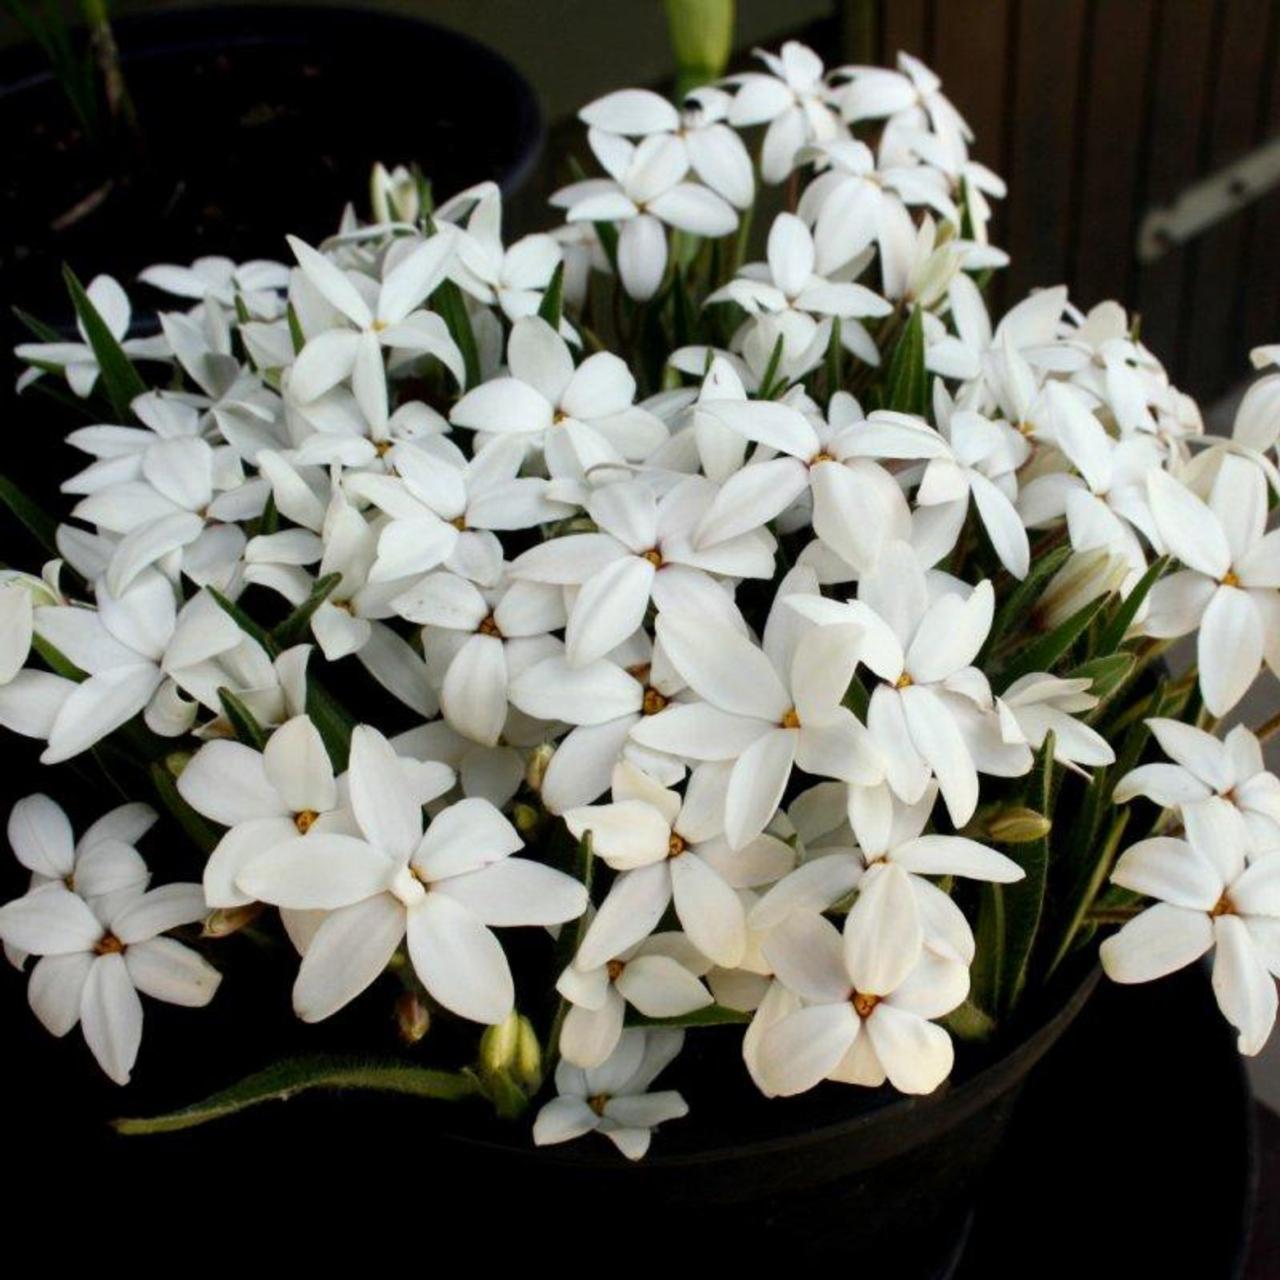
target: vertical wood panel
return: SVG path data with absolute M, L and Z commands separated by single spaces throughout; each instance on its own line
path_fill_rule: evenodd
M 1009 0 L 945 0 L 937 8 L 933 68 L 943 80 L 944 91 L 975 131 L 976 140 L 971 151 L 975 158 L 997 170 L 1002 162 L 1003 125 L 1007 90 L 1005 82 L 1006 50 L 1009 37 Z
M 1245 219 L 1239 211 L 1211 227 L 1189 247 L 1188 271 L 1184 286 L 1178 359 L 1186 389 L 1207 399 L 1224 391 L 1241 365 L 1242 354 L 1232 349 L 1237 308 L 1236 288 L 1243 256 Z M 1255 141 L 1270 0 L 1227 0 L 1223 11 L 1215 77 L 1211 96 L 1205 157 L 1210 172 L 1224 166 L 1251 149 Z
M 1246 248 L 1240 265 L 1236 289 L 1241 303 L 1235 347 L 1243 376 L 1245 353 L 1254 346 L 1275 340 L 1280 333 L 1280 189 L 1274 189 L 1254 206 L 1246 216 L 1245 239 Z M 1280 135 L 1280 3 L 1271 8 L 1269 30 L 1260 34 L 1266 51 L 1259 104 L 1258 143 Z
M 1015 299 L 1034 286 L 1050 286 L 1062 280 L 1067 265 L 1064 229 L 1070 225 L 1072 164 L 1076 132 L 1080 57 L 1086 7 L 1085 0 L 1025 0 L 1020 6 L 1014 96 L 1008 107 L 1016 124 L 1006 177 L 1016 195 L 1008 210 L 1006 244 L 1013 258 L 1007 286 L 1009 299 Z
M 898 51 L 905 51 L 927 61 L 927 33 L 929 26 L 928 0 L 882 0 L 880 29 L 881 33 L 881 60 L 885 66 L 894 66 Z
M 1074 299 L 1084 309 L 1105 298 L 1128 296 L 1133 283 L 1134 246 L 1142 191 L 1140 181 L 1147 80 L 1146 54 L 1151 46 L 1156 0 L 1097 0 L 1089 34 L 1091 46 L 1090 71 L 1080 109 L 1079 179 L 1068 273 Z
M 1212 38 L 1215 28 L 1215 4 L 1165 0 L 1158 16 L 1157 54 L 1151 91 L 1151 117 L 1147 133 L 1144 192 L 1148 206 L 1170 202 L 1201 170 L 1201 145 L 1212 61 Z M 1138 281 L 1137 304 L 1142 316 L 1143 337 L 1155 354 L 1172 365 L 1175 358 L 1185 250 L 1174 250 L 1143 269 Z

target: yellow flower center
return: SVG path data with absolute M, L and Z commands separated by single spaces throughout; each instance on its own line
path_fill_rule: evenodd
M 894 687 L 900 690 L 909 687 L 914 683 L 913 679 L 909 673 L 903 672 L 894 683 Z
M 681 855 L 686 849 L 686 842 L 681 836 L 673 832 L 669 838 L 668 847 L 668 858 L 675 858 Z
M 792 707 L 784 713 L 780 721 L 781 727 L 789 729 L 799 729 L 801 724 L 800 718 L 796 709 Z
M 293 819 L 295 827 L 301 835 L 306 835 L 318 817 L 317 811 L 306 809 L 295 814 Z
M 864 1019 L 868 1017 L 881 1000 L 879 996 L 855 991 L 850 1001 L 859 1017 Z
M 1229 569 L 1220 580 L 1220 585 L 1231 587 L 1238 587 L 1241 585 L 1239 577 L 1234 570 Z
M 119 954 L 125 952 L 125 945 L 114 935 L 106 932 L 94 947 L 95 953 L 100 956 Z

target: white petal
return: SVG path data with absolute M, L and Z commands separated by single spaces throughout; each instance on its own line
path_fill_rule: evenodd
M 719 874 L 694 853 L 688 851 L 669 861 L 673 897 L 676 912 L 689 939 L 699 951 L 721 967 L 734 968 L 741 962 L 746 943 L 745 915 L 741 899 Z
M 84 1039 L 105 1073 L 118 1085 L 128 1083 L 141 1041 L 143 1014 L 141 1003 L 130 979 L 123 955 L 107 954 L 96 958 L 90 968 L 82 992 L 80 1018 Z
M 596 968 L 619 956 L 652 932 L 671 901 L 671 876 L 664 861 L 624 872 L 618 876 L 587 930 L 574 962 L 575 969 L 586 970 Z
M 306 950 L 293 991 L 294 1010 L 304 1022 L 317 1022 L 331 1015 L 364 991 L 382 974 L 405 934 L 405 910 L 390 894 L 378 895 L 328 913 L 316 930 Z
M 1262 620 L 1249 593 L 1238 588 L 1224 585 L 1218 587 L 1210 600 L 1201 623 L 1197 646 L 1200 686 L 1206 708 L 1216 716 L 1223 716 L 1236 705 L 1256 678 L 1263 661 L 1264 641 Z
M 864 1027 L 889 1080 L 900 1092 L 911 1094 L 927 1094 L 937 1088 L 950 1073 L 954 1062 L 954 1049 L 950 1038 L 944 1028 L 883 1002 L 873 1010 Z
M 503 1022 L 514 1005 L 514 989 L 510 969 L 501 946 L 493 933 L 466 908 L 444 893 L 430 893 L 408 912 L 407 938 L 410 957 L 415 971 L 430 995 L 446 1008 L 464 1018 L 493 1025 Z
M 844 931 L 845 964 L 854 987 L 865 994 L 888 995 L 900 984 L 918 960 L 923 944 L 920 916 L 908 874 L 890 863 L 876 868 L 861 881 L 858 898 L 846 920 Z
M 74 952 L 68 954 L 42 957 L 32 969 L 27 992 L 30 1006 L 43 1026 L 53 1035 L 60 1037 L 68 1033 L 79 1021 L 83 990 L 95 958 L 91 952 Z
M 725 811 L 725 833 L 732 848 L 741 848 L 761 833 L 774 816 L 789 780 L 796 753 L 798 734 L 793 730 L 779 728 L 769 730 L 758 738 L 738 757 L 728 786 Z
M 1184 967 L 1205 953 L 1213 943 L 1213 928 L 1208 914 L 1158 902 L 1128 922 L 1113 936 L 1103 941 L 1100 947 L 1100 958 L 1104 971 L 1114 982 L 1131 983 L 1150 981 Z
M 812 1006 L 790 1014 L 765 1032 L 759 1043 L 758 1062 L 761 1076 L 772 1093 L 779 1096 L 791 1096 L 811 1089 L 832 1073 L 859 1036 L 860 1022 L 851 1005 L 845 1002 Z
M 221 975 L 195 951 L 170 938 L 158 937 L 130 946 L 124 954 L 130 980 L 138 991 L 153 998 L 188 1007 L 202 1007 L 211 1001 L 221 981 Z
M 1242 1054 L 1255 1055 L 1262 1049 L 1274 1025 L 1277 1009 L 1276 981 L 1267 970 L 1251 940 L 1245 922 L 1236 916 L 1226 915 L 1216 919 L 1213 926 L 1216 945 L 1212 979 L 1213 990 L 1223 1014 L 1239 1031 L 1238 1047 Z
M 370 726 L 362 725 L 353 730 L 348 777 L 351 806 L 360 829 L 374 846 L 395 858 L 407 859 L 417 846 L 422 836 L 422 816 L 420 808 L 407 787 L 397 755 L 384 736 Z
M 51 879 L 61 879 L 71 873 L 74 861 L 74 838 L 70 822 L 62 808 L 46 795 L 34 794 L 18 801 L 10 812 L 7 831 L 10 846 L 18 861 L 28 869 Z

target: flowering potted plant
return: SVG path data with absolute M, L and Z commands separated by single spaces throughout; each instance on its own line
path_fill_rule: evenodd
M 41 742 L 49 766 L 94 754 L 145 789 L 77 836 L 57 800 L 32 794 L 12 809 L 9 842 L 33 883 L 0 911 L 0 935 L 49 1031 L 80 1031 L 108 1077 L 127 1084 L 140 1048 L 144 997 L 197 1007 L 220 998 L 220 954 L 296 951 L 295 1014 L 315 1024 L 356 1002 L 394 1008 L 403 1048 L 285 1061 L 177 1112 L 117 1122 L 123 1133 L 169 1132 L 315 1087 L 365 1087 L 436 1099 L 443 1128 L 484 1138 L 483 1160 L 536 1168 L 602 1203 L 652 1162 L 671 1198 L 696 1209 L 768 1199 L 775 1228 L 814 1243 L 813 1218 L 856 1197 L 866 1249 L 953 1205 L 996 1142 L 1018 1083 L 1086 999 L 1096 956 L 1118 982 L 1151 980 L 1213 951 L 1213 989 L 1246 1054 L 1258 1051 L 1275 1021 L 1280 919 L 1280 787 L 1248 728 L 1214 734 L 1265 665 L 1280 669 L 1280 532 L 1266 532 L 1275 492 L 1280 374 L 1254 383 L 1228 437 L 1211 437 L 1114 302 L 1080 311 L 1059 287 L 1038 290 L 993 324 L 981 286 L 1007 259 L 986 237 L 999 178 L 968 158 L 968 126 L 920 62 L 832 71 L 793 42 L 753 71 L 692 92 L 679 107 L 644 89 L 613 92 L 580 112 L 602 171 L 556 193 L 565 224 L 505 246 L 498 188 L 481 183 L 431 208 L 418 188 L 381 187 L 369 221 L 351 215 L 318 247 L 293 237 L 280 291 L 231 282 L 163 314 L 150 390 L 121 341 L 124 292 L 111 278 L 70 282 L 83 341 L 20 347 L 31 379 L 65 378 L 93 418 L 67 439 L 91 461 L 62 485 L 77 503 L 58 524 L 7 485 L 7 502 L 57 554 L 40 574 L 4 578 L 0 724 Z M 155 885 L 139 849 L 159 805 L 189 838 L 191 877 Z M 758 181 L 786 189 L 761 261 L 741 263 Z M 1174 680 L 1159 661 L 1175 638 L 1198 632 L 1195 669 Z M 687 1096 L 719 1116 L 716 1139 L 700 1128 Z

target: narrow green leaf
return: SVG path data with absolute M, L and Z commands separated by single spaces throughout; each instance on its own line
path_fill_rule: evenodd
M 0 475 L 0 500 L 47 552 L 54 556 L 58 554 L 56 543 L 57 520 L 46 512 L 6 476 Z
M 564 263 L 562 259 L 557 265 L 540 303 L 537 314 L 555 330 L 559 331 L 563 308 Z
M 1005 1016 L 1016 1007 L 1026 986 L 1030 963 L 1042 916 L 1049 863 L 1049 835 L 1041 839 L 1008 846 L 1007 852 L 1025 871 L 1023 880 L 1003 886 L 1004 924 L 1004 949 L 996 1007 Z M 1043 814 L 1053 814 L 1054 733 L 1046 734 L 1031 780 L 1028 797 L 1029 804 Z
M 750 1023 L 753 1015 L 749 1012 L 740 1011 L 717 1004 L 712 1004 L 687 1014 L 665 1018 L 652 1018 L 639 1014 L 633 1009 L 628 1009 L 627 1026 L 664 1027 L 691 1027 Z
M 218 694 L 224 713 L 239 741 L 259 751 L 263 751 L 267 743 L 268 736 L 246 704 L 229 689 L 224 687 L 218 689 Z
M 1132 811 L 1127 808 L 1117 813 L 1113 819 L 1106 839 L 1093 862 L 1085 862 L 1080 869 L 1080 874 L 1067 899 L 1065 914 L 1066 925 L 1061 931 L 1058 946 L 1049 964 L 1048 975 L 1052 974 L 1071 951 L 1086 914 L 1109 876 Z
M 1171 563 L 1170 557 L 1161 557 L 1153 562 L 1127 596 L 1118 603 L 1114 611 L 1104 623 L 1096 646 L 1098 653 L 1106 655 L 1118 650 L 1143 603 L 1154 586 Z
M 68 679 L 81 682 L 87 678 L 87 674 L 70 661 L 54 646 L 38 633 L 32 636 L 32 648 L 39 654 L 54 673 Z
M 991 630 L 977 661 L 979 667 L 983 666 L 985 657 L 991 653 L 1013 626 L 1024 626 L 1034 610 L 1035 605 L 1053 577 L 1072 554 L 1070 546 L 1060 546 L 1043 555 L 1033 557 L 1032 566 L 1027 576 L 1010 594 L 995 616 Z
M 694 344 L 697 340 L 699 328 L 699 315 L 697 309 L 693 307 L 689 294 L 689 285 L 683 268 L 677 270 L 672 287 L 673 321 L 673 337 L 675 346 L 680 347 Z
M 190 840 L 205 854 L 211 853 L 221 839 L 222 830 L 194 810 L 179 793 L 174 776 L 163 761 L 156 761 L 150 767 L 150 776 L 157 794 L 164 806 Z
M 981 1043 L 989 1039 L 996 1029 L 997 1023 L 993 1018 L 970 999 L 963 1003 L 939 1021 L 955 1039 L 972 1043 Z
M 99 366 L 101 380 L 118 422 L 127 423 L 132 421 L 131 405 L 133 400 L 147 391 L 146 385 L 101 316 L 70 266 L 63 266 L 63 276 L 77 314 Z
M 855 674 L 851 679 L 842 701 L 843 705 L 852 711 L 857 718 L 865 724 L 869 707 L 869 693 L 860 677 Z
M 291 342 L 295 356 L 301 353 L 307 342 L 296 311 L 292 303 L 287 305 L 287 320 Z
M 975 932 L 975 953 L 970 968 L 970 999 L 981 1009 L 993 1017 L 999 1010 L 999 993 L 1002 987 L 1002 973 L 1004 953 L 1005 921 L 1004 886 L 984 881 L 979 888 L 980 897 L 977 926 Z
M 274 658 L 279 652 L 270 634 L 237 605 L 212 586 L 208 591 L 214 600 L 240 627 L 242 631 L 260 644 L 269 656 Z
M 32 334 L 40 343 L 61 343 L 67 340 L 65 336 L 59 332 L 22 309 L 16 306 L 11 309 L 13 314 Z
M 1074 668 L 1065 674 L 1068 679 L 1090 679 L 1089 692 L 1103 701 L 1119 687 L 1132 671 L 1136 660 L 1134 654 L 1127 652 L 1116 652 L 1095 658 Z
M 431 299 L 431 307 L 442 317 L 462 355 L 465 368 L 465 384 L 463 390 L 470 390 L 480 382 L 479 352 L 471 322 L 461 290 L 453 280 L 445 280 L 436 290 Z
M 916 305 L 896 344 L 889 365 L 885 382 L 885 407 L 895 411 L 924 415 L 928 408 L 928 377 L 925 365 L 925 351 L 922 310 Z
M 122 1118 L 111 1122 L 116 1131 L 125 1135 L 143 1135 L 180 1131 L 229 1116 L 265 1102 L 284 1101 L 307 1091 L 353 1089 L 392 1093 L 453 1102 L 479 1093 L 477 1081 L 465 1073 L 430 1069 L 392 1060 L 382 1061 L 316 1055 L 286 1060 L 247 1077 L 231 1087 L 194 1104 L 163 1115 L 145 1118 Z
M 1085 605 L 1055 629 L 1017 652 L 1003 673 L 1000 683 L 1002 691 L 1021 676 L 1034 672 L 1052 672 L 1054 667 L 1069 651 L 1107 604 L 1110 596 L 1103 595 Z
M 610 266 L 614 279 L 614 288 L 620 288 L 618 273 L 618 245 L 619 233 L 617 228 L 614 224 L 606 222 L 595 222 L 593 226 Z
M 830 337 L 824 359 L 826 389 L 828 397 L 840 389 L 841 384 L 843 351 L 840 316 L 834 318 Z
M 759 398 L 763 400 L 772 399 L 774 394 L 774 384 L 784 348 L 784 337 L 780 334 L 774 345 L 759 386 Z
M 569 965 L 579 949 L 589 923 L 589 911 L 563 927 L 556 941 L 553 965 L 557 977 Z M 576 846 L 573 874 L 585 887 L 589 901 L 594 880 L 595 862 L 592 844 L 592 834 L 588 829 Z M 557 1001 L 547 1038 L 548 1056 L 547 1075 L 551 1074 L 559 1054 L 559 1041 L 564 1020 L 568 1012 L 569 1002 L 561 996 Z
M 308 597 L 291 612 L 289 616 L 276 626 L 271 633 L 272 640 L 283 650 L 301 641 L 315 612 L 337 587 L 342 577 L 341 573 L 335 572 L 320 578 L 315 582 Z
M 346 769 L 349 760 L 351 737 L 355 721 L 348 711 L 316 678 L 307 675 L 306 711 L 319 733 L 335 770 L 340 773 Z

